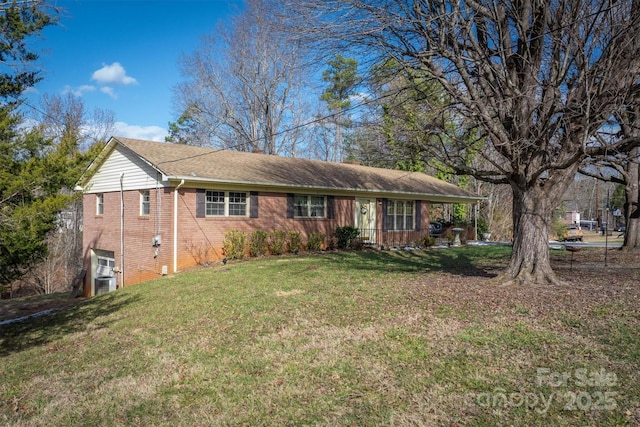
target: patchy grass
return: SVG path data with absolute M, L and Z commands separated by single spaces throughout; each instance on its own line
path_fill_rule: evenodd
M 254 260 L 190 272 L 118 290 L 44 317 L 0 327 L 1 381 L 0 386 L 0 424 L 19 425 L 361 425 L 476 425 L 637 425 L 640 421 L 640 350 L 640 288 L 636 270 L 592 271 L 581 252 L 570 271 L 564 254 L 553 255 L 565 285 L 558 288 L 501 287 L 491 280 L 508 259 L 509 248 L 469 247 L 413 252 L 350 252 Z

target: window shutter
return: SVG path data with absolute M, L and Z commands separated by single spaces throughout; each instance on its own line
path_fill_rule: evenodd
M 421 201 L 416 199 L 415 204 L 415 230 L 420 232 L 421 228 Z
M 384 198 L 382 200 L 382 229 L 383 231 L 387 231 L 387 211 L 388 199 Z
M 206 201 L 206 190 L 204 189 L 197 189 L 196 192 L 196 217 L 199 218 L 203 218 L 205 217 Z
M 258 218 L 259 204 L 259 200 L 258 193 L 257 191 L 254 191 L 250 192 L 250 218 Z
M 330 219 L 334 219 L 335 217 L 335 197 L 333 196 L 327 196 L 327 218 Z
M 293 218 L 294 216 L 294 198 L 295 198 L 294 194 L 290 193 L 288 194 L 287 195 L 287 218 Z

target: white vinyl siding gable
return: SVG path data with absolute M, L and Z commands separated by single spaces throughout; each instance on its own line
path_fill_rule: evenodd
M 158 181 L 159 177 L 157 171 L 138 156 L 127 152 L 124 148 L 117 146 L 108 156 L 100 167 L 85 186 L 85 192 L 92 193 L 103 193 L 120 191 L 120 183 L 121 175 L 123 178 L 123 191 L 131 190 L 150 189 L 168 186 L 168 182 Z

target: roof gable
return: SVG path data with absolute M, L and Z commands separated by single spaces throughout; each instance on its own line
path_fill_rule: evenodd
M 136 153 L 119 144 L 114 144 L 106 147 L 96 161 L 92 172 L 83 176 L 83 180 L 84 191 L 90 193 L 98 193 L 115 191 L 119 191 L 121 187 L 120 177 L 127 177 L 121 181 L 123 190 L 145 189 L 149 189 L 169 184 L 160 182 L 159 172 L 151 165 Z

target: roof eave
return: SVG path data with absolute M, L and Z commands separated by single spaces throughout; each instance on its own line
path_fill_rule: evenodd
M 390 197 L 414 198 L 428 200 L 433 202 L 450 203 L 478 203 L 487 198 L 479 196 L 461 196 L 446 194 L 439 194 L 415 192 L 408 192 L 385 190 L 377 190 L 354 188 L 338 188 L 322 186 L 300 185 L 282 184 L 266 182 L 222 180 L 188 175 L 186 176 L 167 176 L 165 180 L 176 185 L 183 181 L 187 186 L 191 186 L 195 184 L 218 184 L 247 187 L 258 187 L 266 189 L 274 189 L 280 191 L 298 191 L 302 190 L 330 192 L 337 195 L 369 195 L 383 198 Z

